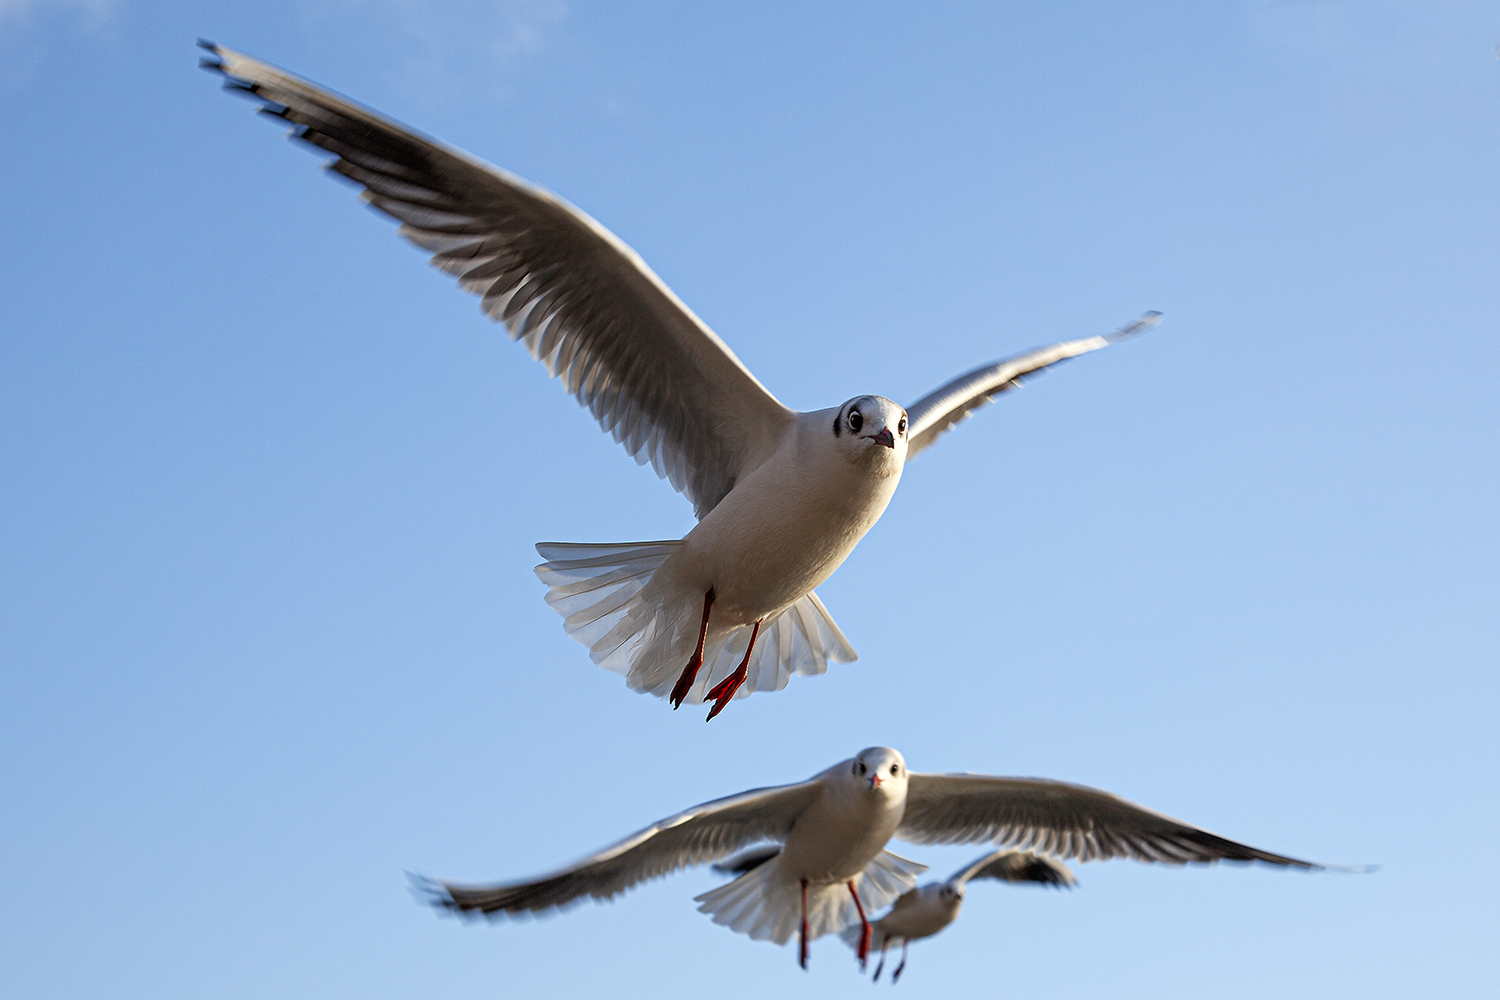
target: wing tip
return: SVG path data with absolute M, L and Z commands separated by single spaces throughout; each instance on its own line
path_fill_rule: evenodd
M 430 876 L 407 870 L 404 872 L 408 881 L 408 889 L 418 902 L 429 906 L 441 913 L 454 914 L 460 913 L 461 909 L 444 883 Z
M 196 41 L 197 47 L 209 53 L 209 56 L 199 56 L 199 68 L 206 71 L 224 74 L 224 56 L 219 46 L 212 41 L 199 37 Z
M 1139 318 L 1104 336 L 1106 342 L 1113 343 L 1139 335 L 1148 331 L 1159 325 L 1163 317 L 1163 312 L 1156 310 L 1147 310 Z

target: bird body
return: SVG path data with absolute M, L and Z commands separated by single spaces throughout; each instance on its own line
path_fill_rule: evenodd
M 715 681 L 724 679 L 747 648 L 745 630 L 762 620 L 772 623 L 760 648 L 770 676 L 760 683 L 761 665 L 743 691 L 781 687 L 796 669 L 817 670 L 818 658 L 797 656 L 804 649 L 815 654 L 830 646 L 835 661 L 854 659 L 854 652 L 818 602 L 813 615 L 794 611 L 785 623 L 778 621 L 834 571 L 885 510 L 900 478 L 906 441 L 893 430 L 904 421 L 904 410 L 889 400 L 868 397 L 864 408 L 881 419 L 876 431 L 861 435 L 830 432 L 839 410 L 807 412 L 788 425 L 776 449 L 733 488 L 669 553 L 625 604 L 619 601 L 617 567 L 610 562 L 580 568 L 574 575 L 554 576 L 571 562 L 555 558 L 537 569 L 544 581 L 563 580 L 567 599 L 587 605 L 568 609 L 570 624 L 586 623 L 594 661 L 625 673 L 632 689 L 666 695 L 698 642 L 703 595 L 713 593 L 712 614 L 703 633 L 705 669 L 685 696 L 688 703 L 702 702 Z M 816 632 L 802 618 L 823 618 L 831 643 L 796 641 L 801 635 Z M 570 554 L 546 542 L 537 548 L 545 555 Z M 873 442 L 884 430 L 894 445 Z
M 597 221 L 550 193 L 405 127 L 303 79 L 226 48 L 203 42 L 214 57 L 204 64 L 293 126 L 294 137 L 334 154 L 330 169 L 363 188 L 368 203 L 401 223 L 400 234 L 423 249 L 541 362 L 640 463 L 648 463 L 690 499 L 700 523 L 679 542 L 541 543 L 537 574 L 549 587 L 547 602 L 565 618 L 565 631 L 588 647 L 594 663 L 623 674 L 632 690 L 669 697 L 674 705 L 714 701 L 710 719 L 734 698 L 784 687 L 792 674 L 815 674 L 858 656 L 814 593 L 883 513 L 908 461 L 959 421 L 1040 370 L 1152 327 L 1160 314 L 1151 313 L 1110 335 L 1066 341 L 985 366 L 955 378 L 906 409 L 881 396 L 859 396 L 836 408 L 799 413 L 781 404 L 635 253 Z
M 874 947 L 882 949 L 890 939 L 915 940 L 935 935 L 944 929 L 960 915 L 963 903 L 963 895 L 952 891 L 944 892 L 947 883 L 938 882 L 925 884 L 907 892 L 900 897 L 889 912 L 874 923 L 875 938 Z
M 841 883 L 863 872 L 871 859 L 884 848 L 898 828 L 905 811 L 906 785 L 904 762 L 895 751 L 877 748 L 863 752 L 849 765 L 836 765 L 820 777 L 820 793 L 794 824 L 776 861 L 786 877 L 824 885 Z
M 873 747 L 850 761 L 832 767 L 815 778 L 818 792 L 794 821 L 776 857 L 728 884 L 697 897 L 700 911 L 734 930 L 783 945 L 796 931 L 801 918 L 804 960 L 806 943 L 864 918 L 864 913 L 898 897 L 925 868 L 884 850 L 904 816 L 906 785 L 904 763 L 895 751 Z
M 837 409 L 800 413 L 769 458 L 745 477 L 683 538 L 682 570 L 672 567 L 673 581 L 688 585 L 696 597 L 709 588 L 716 590 L 715 612 L 726 629 L 740 628 L 783 611 L 830 576 L 884 512 L 900 480 L 905 454 L 904 436 L 893 432 L 905 412 L 893 401 L 871 398 L 881 416 L 880 429 L 891 428 L 895 447 L 870 443 L 876 434 L 832 436 Z

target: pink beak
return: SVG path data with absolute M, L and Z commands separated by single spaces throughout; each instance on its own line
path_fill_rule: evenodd
M 879 774 L 872 774 L 870 777 L 870 786 L 872 789 L 879 787 L 882 782 L 882 780 Z
M 890 429 L 888 427 L 882 429 L 880 432 L 872 437 L 873 441 L 886 447 L 894 449 L 894 438 Z

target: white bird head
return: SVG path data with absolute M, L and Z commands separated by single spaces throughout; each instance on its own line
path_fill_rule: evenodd
M 875 395 L 867 395 L 851 399 L 838 409 L 830 431 L 839 444 L 841 451 L 854 460 L 872 461 L 900 469 L 906 455 L 909 420 L 905 409 L 890 399 Z
M 876 747 L 863 750 L 851 761 L 850 776 L 862 787 L 873 793 L 889 798 L 904 799 L 908 777 L 904 759 L 899 752 L 890 748 Z
M 965 886 L 950 881 L 939 884 L 938 894 L 941 900 L 950 905 L 961 904 L 965 894 Z

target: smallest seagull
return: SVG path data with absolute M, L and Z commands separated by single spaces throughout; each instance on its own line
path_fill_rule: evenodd
M 1028 883 L 1059 888 L 1071 888 L 1078 883 L 1070 868 L 1059 861 L 1027 851 L 1004 850 L 984 855 L 956 873 L 945 882 L 928 883 L 901 896 L 887 914 L 872 924 L 871 948 L 878 948 L 881 955 L 872 979 L 878 982 L 885 962 L 886 950 L 893 941 L 900 941 L 902 948 L 901 959 L 891 975 L 892 985 L 897 982 L 906 966 L 909 942 L 937 935 L 958 918 L 964 902 L 967 882 L 977 879 L 991 879 L 1012 883 Z M 858 950 L 862 929 L 853 925 L 842 933 L 845 942 Z

